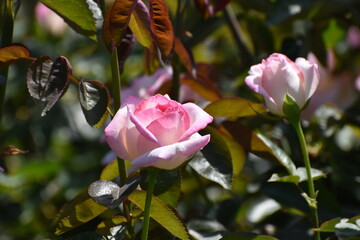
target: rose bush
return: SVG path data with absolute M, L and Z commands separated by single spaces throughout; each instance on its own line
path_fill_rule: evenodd
M 260 64 L 252 66 L 249 72 L 249 76 L 246 77 L 245 82 L 252 90 L 263 95 L 265 100 L 266 107 L 273 113 L 282 116 L 284 115 L 283 108 L 285 98 L 287 94 L 294 99 L 299 108 L 302 108 L 314 93 L 317 87 L 319 80 L 319 75 L 316 64 L 311 63 L 303 58 L 297 58 L 295 62 L 291 61 L 289 58 L 282 54 L 274 53 Z
M 108 144 L 118 157 L 132 161 L 131 164 L 135 166 L 142 167 L 152 166 L 164 169 L 172 169 L 177 167 L 206 145 L 210 140 L 210 135 L 201 136 L 198 131 L 206 127 L 214 119 L 194 103 L 181 104 L 171 99 L 166 95 L 157 94 L 144 100 L 140 98 L 129 96 L 123 102 L 119 110 L 113 119 L 105 129 L 105 137 Z

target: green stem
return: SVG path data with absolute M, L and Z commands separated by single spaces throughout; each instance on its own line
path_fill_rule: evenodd
M 306 142 L 302 128 L 299 120 L 295 121 L 293 121 L 292 124 L 298 136 L 300 143 L 302 153 L 306 170 L 309 195 L 310 199 L 308 202 L 310 207 L 313 221 L 313 225 L 316 229 L 319 228 L 319 221 L 318 217 L 317 208 L 316 194 L 313 180 L 311 172 L 311 166 L 310 162 L 306 145 Z M 320 240 L 320 232 L 316 231 L 315 231 L 314 235 L 316 240 Z
M 0 3 L 0 14 L 1 20 L 0 18 L 1 24 L 0 28 L 1 30 L 1 34 L 0 47 L 3 47 L 12 43 L 13 30 L 14 26 L 13 0 L 1 0 Z M 5 98 L 6 86 L 7 79 L 8 75 L 8 67 L 7 67 L 0 70 L 0 116 L 2 116 L 3 107 Z
M 111 60 L 112 77 L 112 81 L 113 87 L 112 86 L 113 94 L 113 99 L 114 103 L 113 104 L 114 111 L 115 115 L 116 113 L 120 107 L 121 101 L 121 82 L 119 65 L 118 58 L 117 49 L 115 46 L 113 49 Z M 117 158 L 118 167 L 120 180 L 120 186 L 124 186 L 126 179 L 126 168 L 124 160 L 120 158 Z
M 230 6 L 230 4 L 228 4 L 224 9 L 224 16 L 230 28 L 235 41 L 239 50 L 241 58 L 241 62 L 244 67 L 252 65 L 253 57 L 252 55 L 246 46 L 242 37 L 241 29 L 239 25 L 236 17 Z
M 157 170 L 158 169 L 150 168 L 149 169 L 149 179 L 148 186 L 145 203 L 144 216 L 144 220 L 142 232 L 142 236 L 141 240 L 147 240 L 148 238 L 148 233 L 150 217 L 150 212 L 152 197 L 156 180 Z
M 173 59 L 172 60 L 172 66 L 173 74 L 172 81 L 171 98 L 172 99 L 176 101 L 179 101 L 180 82 L 180 76 L 179 63 L 179 59 L 177 55 L 174 55 Z

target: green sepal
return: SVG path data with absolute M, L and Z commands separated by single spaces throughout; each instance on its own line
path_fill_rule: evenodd
M 298 122 L 300 118 L 300 113 L 301 111 L 294 98 L 288 94 L 287 93 L 284 99 L 283 110 L 285 117 L 289 122 L 294 123 Z

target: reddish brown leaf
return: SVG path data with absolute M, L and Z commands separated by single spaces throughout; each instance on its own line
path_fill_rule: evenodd
M 106 13 L 104 18 L 102 34 L 103 34 L 104 41 L 108 49 L 111 51 L 113 47 L 119 46 L 127 28 L 130 20 L 131 15 L 137 3 L 137 0 L 116 0 Z
M 19 44 L 15 44 L 13 45 L 12 45 L 0 48 L 0 69 L 6 67 L 11 64 L 22 59 L 26 58 L 30 56 L 30 54 L 28 50 L 25 46 Z
M 158 46 L 160 50 L 163 55 L 168 56 L 171 52 L 173 48 L 174 44 L 174 33 L 172 24 L 169 17 L 168 10 L 167 6 L 164 0 L 149 0 L 150 10 L 150 26 L 151 30 L 155 37 Z
M 4 157 L 11 156 L 15 155 L 28 153 L 28 151 L 27 150 L 23 150 L 19 149 L 12 145 L 10 145 L 6 146 L 0 153 L 0 156 Z
M 195 63 L 192 53 L 190 51 L 184 44 L 181 40 L 175 37 L 174 46 L 174 50 L 175 52 L 179 57 L 181 61 L 184 65 L 189 74 L 190 74 L 193 76 L 196 74 L 195 71 L 196 66 Z
M 117 48 L 117 53 L 119 66 L 120 72 L 121 73 L 123 72 L 123 68 L 126 60 L 129 56 L 131 52 L 132 47 L 134 43 L 134 36 L 130 29 L 131 28 L 127 28 L 119 46 Z
M 218 12 L 223 10 L 230 1 L 231 0 L 214 0 L 215 4 L 213 5 L 215 5 L 214 14 Z
M 210 17 L 213 16 L 214 12 L 214 10 L 212 4 L 211 5 L 210 0 L 194 0 L 195 4 L 196 7 L 198 11 L 205 19 Z

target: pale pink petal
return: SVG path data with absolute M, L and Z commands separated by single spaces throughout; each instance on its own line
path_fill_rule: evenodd
M 147 127 L 150 123 L 159 118 L 163 116 L 164 116 L 164 112 L 159 109 L 155 108 L 149 108 L 135 113 L 135 116 L 139 119 L 141 119 L 142 124 Z
M 130 113 L 130 120 L 135 124 L 136 128 L 140 133 L 143 136 L 148 140 L 160 146 L 161 146 L 161 144 L 158 140 L 153 134 L 152 132 L 147 129 L 147 126 L 143 125 L 143 124 L 134 114 Z
M 168 145 L 173 144 L 179 141 L 180 138 L 185 130 L 185 126 L 184 126 L 182 114 L 178 112 L 174 112 L 165 115 L 162 117 L 152 122 L 147 128 L 150 132 L 151 131 L 161 144 L 162 146 L 164 145 Z
M 157 148 L 146 153 L 131 162 L 131 165 L 142 167 L 152 166 L 164 169 L 172 169 L 178 167 L 192 155 L 203 148 L 210 140 L 210 135 L 201 136 L 200 134 L 194 134 L 189 140 L 177 143 L 170 145 Z
M 303 58 L 297 58 L 295 63 L 302 71 L 304 76 L 305 88 L 305 99 L 303 103 L 305 104 L 305 103 L 314 93 L 319 83 L 319 74 L 317 64 L 311 64 L 310 62 Z M 301 107 L 303 106 L 298 105 Z
M 185 131 L 179 140 L 180 142 L 186 140 L 192 135 L 200 130 L 204 128 L 210 123 L 213 121 L 213 117 L 211 116 L 198 106 L 195 104 L 191 103 L 187 103 L 182 105 L 189 115 L 190 119 L 190 124 L 189 128 Z

